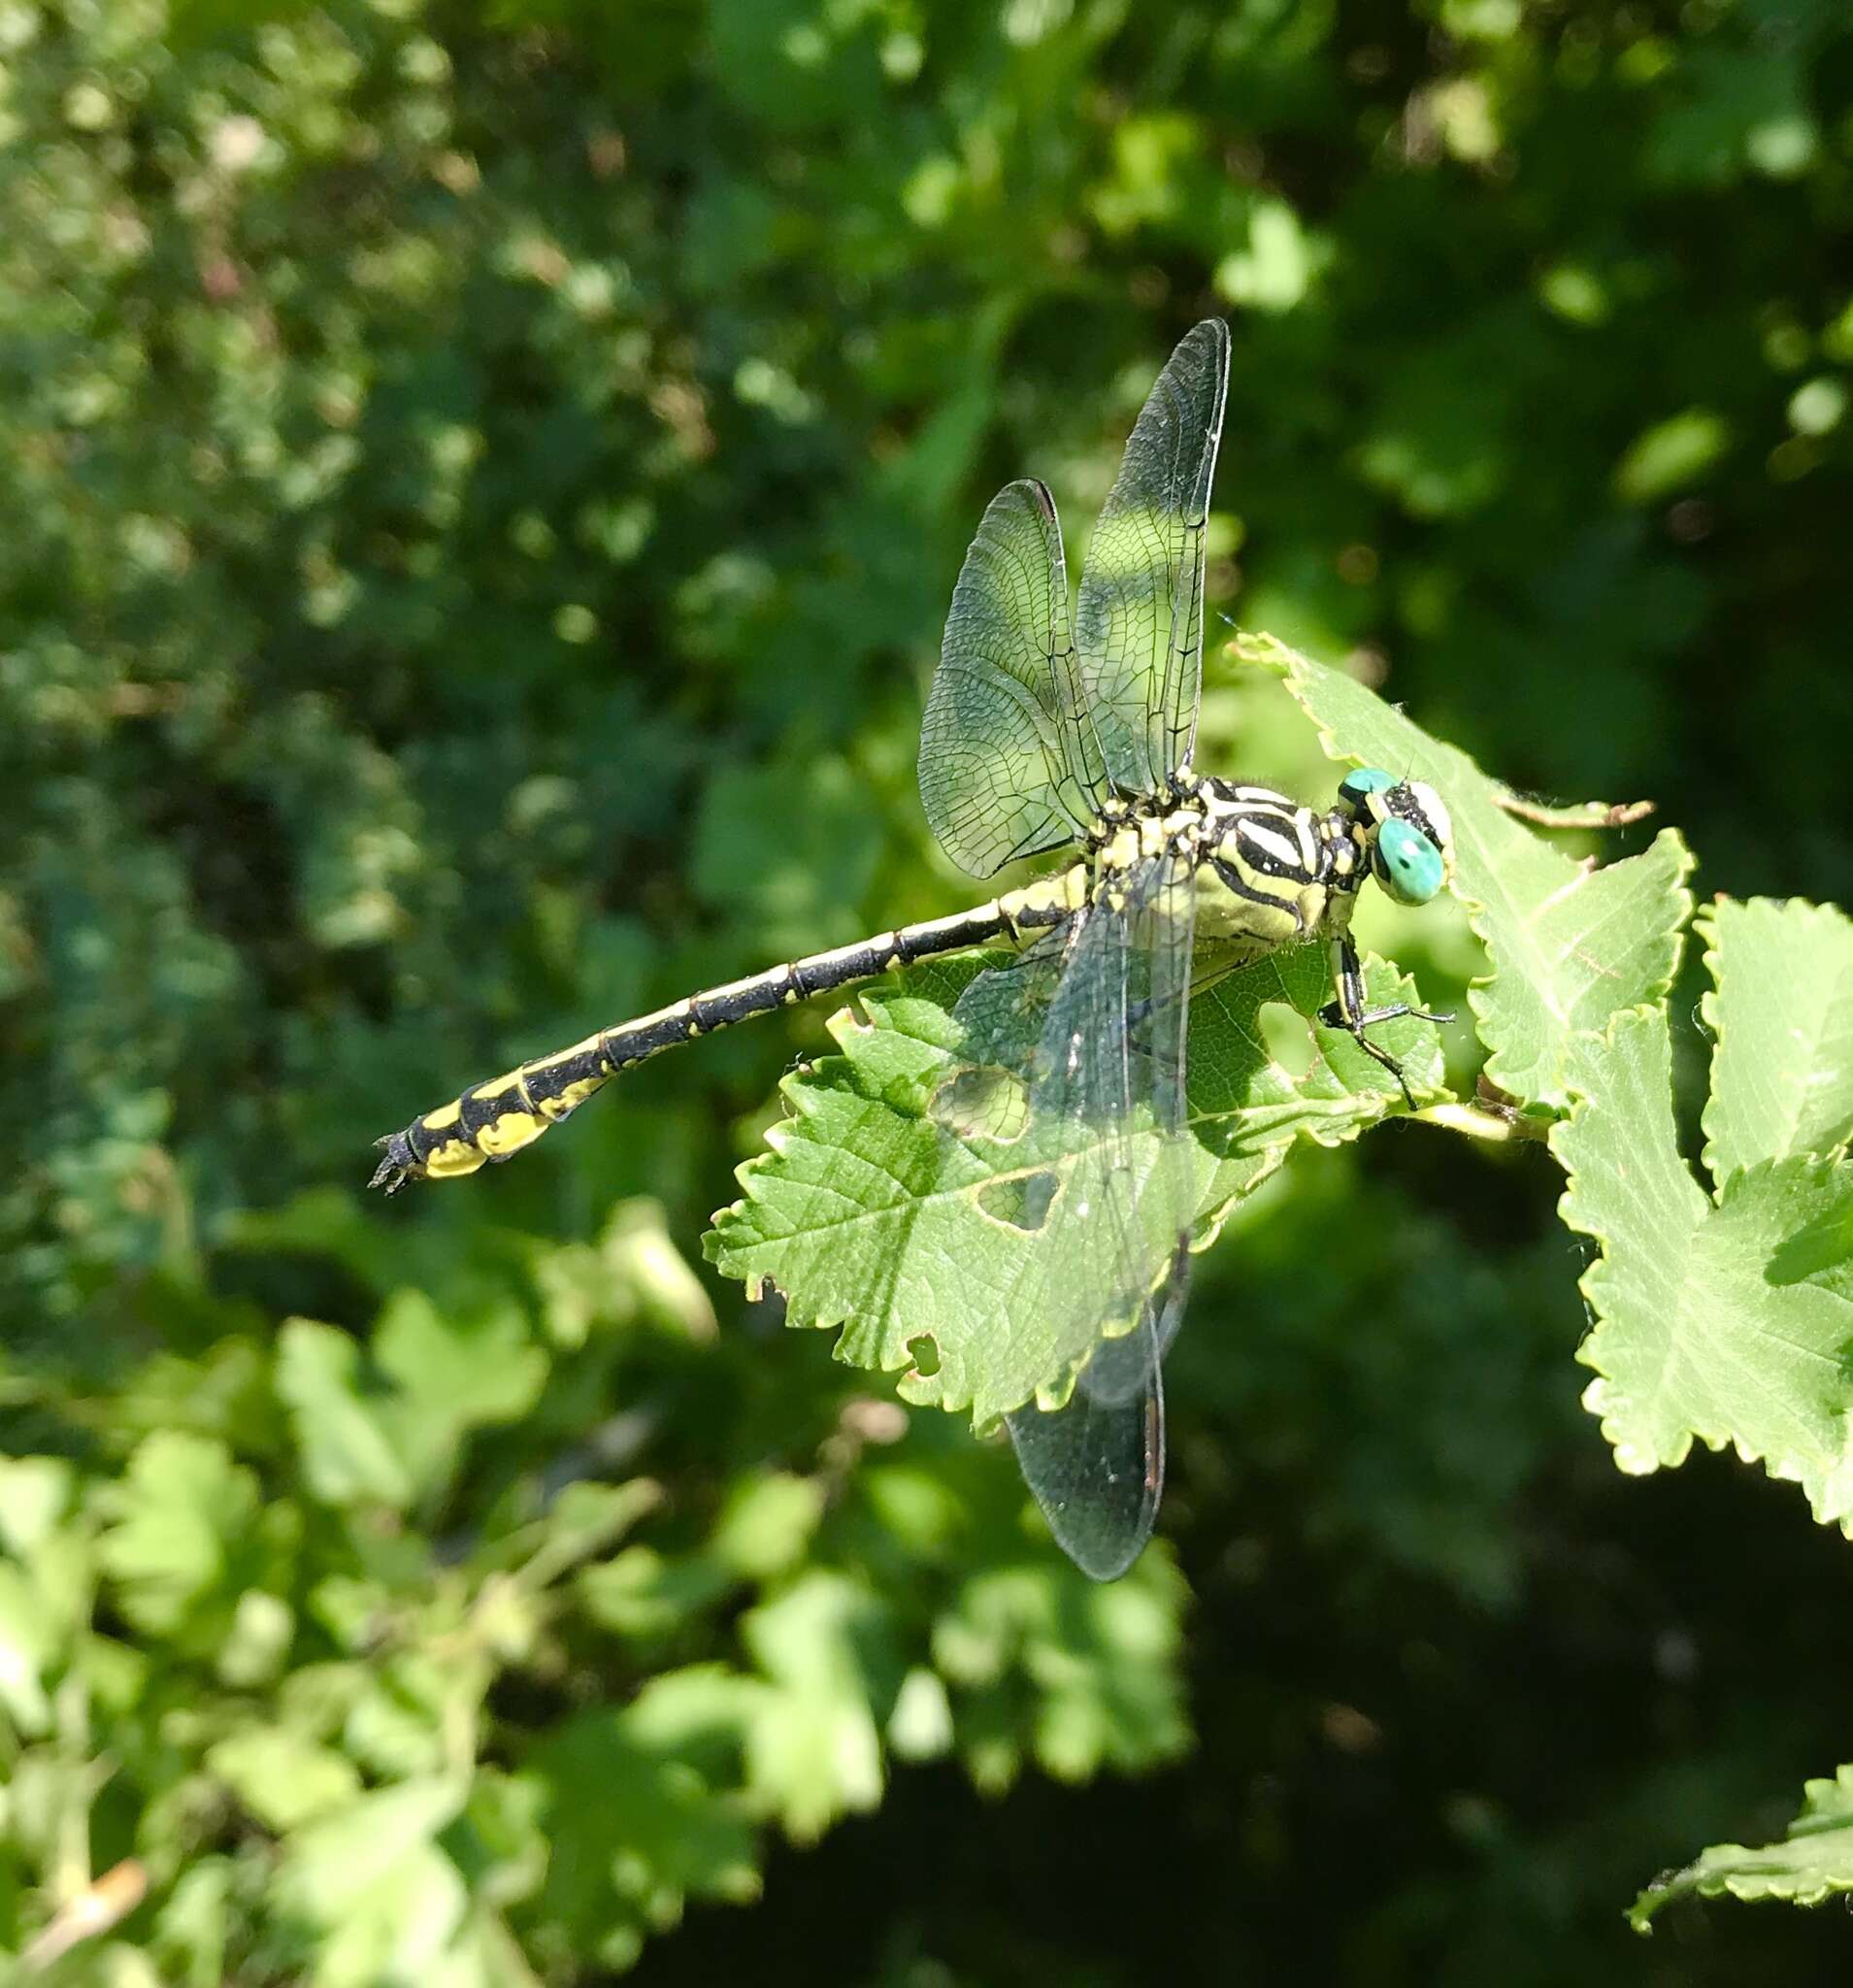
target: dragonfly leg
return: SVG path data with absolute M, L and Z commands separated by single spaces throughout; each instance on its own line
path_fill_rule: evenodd
M 1366 1010 L 1356 1017 L 1356 1026 L 1363 1027 L 1406 1016 L 1439 1024 L 1453 1022 L 1456 1018 L 1455 1011 L 1424 1011 L 1402 1003 Z M 1349 1028 L 1353 1025 L 1339 1014 L 1339 1004 L 1335 1001 L 1321 1011 L 1321 1018 L 1334 1017 L 1327 1025 Z
M 1128 1006 L 1128 1037 L 1134 1048 L 1143 1054 L 1152 1048 L 1154 1021 L 1163 1011 L 1175 1009 L 1180 996 L 1172 995 L 1161 1004 L 1147 998 Z M 1189 992 L 1193 1001 L 1234 970 L 1230 966 L 1210 970 L 1192 979 Z
M 1406 1016 L 1438 1023 L 1454 1020 L 1453 1013 L 1423 1011 L 1402 1003 L 1371 1008 L 1365 1007 L 1362 967 L 1355 947 L 1347 935 L 1334 941 L 1334 983 L 1337 998 L 1319 1011 L 1318 1019 L 1325 1026 L 1341 1029 L 1350 1034 L 1361 1048 L 1396 1078 L 1407 1109 L 1416 1109 L 1402 1064 L 1391 1053 L 1370 1040 L 1365 1031 L 1375 1024 Z
M 1152 1024 L 1159 1006 L 1148 999 L 1130 1005 L 1128 1011 L 1129 1038 L 1135 1049 L 1142 1053 L 1149 1051 L 1152 1045 Z M 1189 996 L 1193 1003 L 1237 970 L 1238 960 L 1220 964 L 1212 964 L 1194 974 L 1190 983 Z M 1163 1005 L 1174 1008 L 1178 997 L 1173 996 Z

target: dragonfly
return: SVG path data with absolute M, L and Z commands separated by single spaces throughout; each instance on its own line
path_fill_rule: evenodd
M 1190 1124 L 1186 1054 L 1192 995 L 1233 968 L 1290 945 L 1326 944 L 1334 993 L 1317 1021 L 1353 1039 L 1412 1099 L 1398 1061 L 1369 1032 L 1394 1018 L 1453 1019 L 1401 1004 L 1370 1007 L 1351 918 L 1368 882 L 1406 907 L 1435 900 L 1453 874 L 1452 827 L 1442 798 L 1426 782 L 1363 766 L 1345 774 L 1328 810 L 1193 770 L 1205 621 L 1206 537 L 1226 396 L 1231 341 L 1225 323 L 1208 318 L 1184 334 L 1133 426 L 1072 603 L 1057 507 L 1040 480 L 1011 481 L 987 508 L 957 580 L 923 719 L 918 774 L 924 813 L 946 855 L 977 878 L 1024 859 L 1066 852 L 1061 866 L 981 904 L 710 988 L 470 1088 L 384 1139 L 373 1186 L 463 1176 L 526 1147 L 627 1068 L 746 1018 L 947 954 L 992 948 L 952 1008 L 964 1049 L 928 1108 L 946 1140 L 1008 1140 L 1001 1110 L 1053 1133 L 1072 1164 L 1028 1177 L 1042 1203 L 1024 1216 L 1063 1271 L 1009 1300 L 1057 1311 L 1058 1342 L 1090 1348 L 1068 1387 L 1026 1402 L 1005 1417 L 1022 1474 L 1061 1547 L 1087 1575 L 1112 1580 L 1134 1564 L 1154 1528 L 1165 1475 L 1164 1360 L 1185 1312 L 1198 1179 Z

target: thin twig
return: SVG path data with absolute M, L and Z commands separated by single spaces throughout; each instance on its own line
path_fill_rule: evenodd
M 1608 830 L 1630 825 L 1655 812 L 1657 805 L 1649 799 L 1612 805 L 1597 801 L 1556 808 L 1510 792 L 1502 792 L 1496 798 L 1500 807 L 1509 813 L 1542 828 L 1556 830 Z

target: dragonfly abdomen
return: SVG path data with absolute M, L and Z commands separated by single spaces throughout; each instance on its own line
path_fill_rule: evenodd
M 460 1177 L 524 1148 L 622 1072 L 667 1049 L 774 1010 L 872 977 L 927 957 L 968 949 L 1000 937 L 1014 938 L 1061 921 L 1082 903 L 1086 872 L 1079 867 L 968 911 L 882 933 L 845 946 L 807 956 L 751 977 L 707 989 L 653 1013 L 610 1028 L 555 1054 L 536 1059 L 476 1086 L 378 1143 L 385 1153 L 369 1183 L 393 1193 L 409 1179 Z

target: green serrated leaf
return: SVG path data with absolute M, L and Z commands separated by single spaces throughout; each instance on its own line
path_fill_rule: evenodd
M 1714 987 L 1704 998 L 1703 1014 L 1715 1035 L 1710 1096 L 1704 1111 L 1705 1164 L 1715 1182 L 1759 1161 L 1798 1154 L 1827 1155 L 1853 1137 L 1853 923 L 1837 909 L 1792 902 L 1720 900 L 1701 911 L 1699 924 Z
M 1433 739 L 1360 683 L 1262 636 L 1238 641 L 1241 657 L 1284 676 L 1288 689 L 1318 727 L 1325 750 L 1336 759 L 1404 771 L 1434 785 L 1448 805 L 1454 828 L 1457 892 L 1468 904 L 1473 929 L 1486 944 L 1493 976 L 1469 990 L 1492 1081 L 1514 1099 L 1557 1111 L 1568 1108 L 1572 1038 L 1580 1032 L 1600 1031 L 1613 1014 L 1664 996 L 1672 980 L 1692 902 L 1684 883 L 1693 860 L 1675 831 L 1666 830 L 1639 855 L 1600 867 L 1579 864 L 1500 806 L 1503 792 L 1467 755 Z
M 346 1756 L 319 1745 L 303 1735 L 281 1727 L 253 1727 L 233 1735 L 212 1747 L 205 1758 L 208 1769 L 228 1786 L 249 1814 L 273 1832 L 283 1833 L 353 1802 L 360 1793 L 359 1772 Z
M 445 1316 L 422 1291 L 401 1290 L 384 1307 L 373 1342 L 373 1357 L 381 1372 L 392 1378 L 418 1418 L 442 1430 L 447 1441 L 473 1426 L 516 1421 L 531 1408 L 546 1377 L 547 1360 L 529 1341 L 521 1311 L 513 1302 L 478 1320 L 461 1325 Z
M 299 1318 L 286 1321 L 280 1335 L 276 1375 L 276 1390 L 288 1408 L 309 1485 L 316 1496 L 334 1507 L 375 1501 L 402 1510 L 412 1502 L 412 1477 L 384 1424 L 381 1405 L 360 1393 L 361 1355 L 350 1337 L 323 1323 Z
M 345 1333 L 312 1320 L 290 1319 L 280 1336 L 275 1386 L 289 1414 L 309 1480 L 319 1497 L 333 1505 L 379 1502 L 400 1509 L 449 1477 L 457 1466 L 464 1438 L 476 1427 L 515 1421 L 531 1408 L 548 1375 L 546 1356 L 530 1342 L 523 1317 L 513 1303 L 459 1323 L 416 1290 L 401 1290 L 387 1303 L 370 1349 L 365 1352 Z
M 1704 1193 L 1677 1152 L 1671 1101 L 1670 1042 L 1665 1009 L 1632 1011 L 1582 1048 L 1572 1115 L 1553 1129 L 1551 1146 L 1571 1176 L 1560 1209 L 1569 1226 L 1597 1240 L 1602 1253 L 1581 1283 L 1599 1321 L 1577 1355 L 1599 1375 L 1584 1393 L 1624 1471 L 1640 1474 L 1683 1461 L 1695 1438 L 1716 1450 L 1729 1443 L 1775 1476 L 1802 1484 L 1818 1520 L 1853 1528 L 1853 1452 L 1846 1416 L 1853 1395 L 1847 1357 L 1853 1346 L 1853 1170 L 1799 1155 L 1730 1175 L 1715 1204 Z
M 234 1561 L 246 1548 L 258 1521 L 259 1500 L 255 1476 L 234 1463 L 223 1443 L 181 1432 L 156 1432 L 137 1446 L 122 1481 L 110 1489 L 114 1521 L 99 1542 L 102 1562 L 114 1581 L 122 1610 L 138 1627 L 156 1635 L 174 1635 L 207 1600 L 226 1601 Z
M 1189 1112 L 1192 1135 L 1218 1163 L 1199 1197 L 1198 1222 L 1213 1234 L 1232 1207 L 1283 1160 L 1293 1141 L 1303 1137 L 1324 1147 L 1345 1143 L 1401 1104 L 1396 1082 L 1346 1035 L 1318 1023 L 1318 1011 L 1332 999 L 1328 949 L 1317 944 L 1277 952 L 1217 981 L 1194 1000 L 1189 1048 Z M 1429 1023 L 1405 1019 L 1373 1030 L 1373 1040 L 1401 1062 L 1412 1094 L 1421 1100 L 1445 1094 L 1439 1038 Z M 1296 1014 L 1307 1031 L 1303 1075 L 1278 1062 L 1267 1044 L 1263 1013 L 1271 1008 L 1285 1021 Z M 1370 1006 L 1419 1005 L 1419 990 L 1386 962 L 1366 962 L 1366 994 Z
M 959 1066 L 953 1003 L 988 958 L 972 955 L 920 968 L 862 995 L 863 1021 L 844 1010 L 829 1025 L 843 1051 L 788 1077 L 782 1089 L 790 1115 L 767 1135 L 772 1151 L 740 1169 L 744 1199 L 717 1214 L 707 1251 L 721 1272 L 783 1291 L 791 1324 L 842 1328 L 838 1356 L 862 1368 L 905 1373 L 901 1391 L 912 1402 L 971 1411 L 979 1426 L 1064 1383 L 1094 1347 L 1084 1323 L 1064 1337 L 1051 1320 L 1086 1317 L 1086 1306 L 1064 1302 L 1069 1281 L 1090 1275 L 1062 1225 L 1024 1221 L 1006 1197 L 1027 1177 L 1066 1183 L 1100 1155 L 1074 1128 L 1031 1129 L 1010 1145 L 950 1138 L 928 1113 L 935 1088 Z M 1198 1247 L 1209 1241 L 1233 1203 L 1274 1170 L 1298 1136 L 1331 1145 L 1352 1138 L 1401 1101 L 1392 1079 L 1345 1036 L 1313 1020 L 1331 993 L 1324 947 L 1308 945 L 1227 974 L 1192 1004 L 1189 1092 Z M 1402 1061 L 1415 1095 L 1440 1094 L 1439 1040 L 1430 1024 L 1405 1018 L 1375 1038 Z M 1304 1075 L 1286 1069 L 1271 1054 L 1261 1015 L 1271 1004 L 1297 1014 L 1307 1033 Z M 1411 999 L 1411 990 L 1379 961 L 1367 963 L 1367 992 L 1373 1005 Z M 1136 1153 L 1153 1165 L 1159 1139 L 1149 1126 L 1135 1129 Z
M 551 1846 L 540 1907 L 572 1938 L 576 1956 L 595 1955 L 613 1968 L 633 1962 L 646 1934 L 674 1926 L 688 1896 L 744 1903 L 758 1896 L 754 1832 L 737 1797 L 712 1791 L 700 1772 L 670 1751 L 677 1735 L 661 1745 L 632 1712 L 599 1709 L 559 1723 L 533 1755 L 528 1766 L 543 1794 L 539 1820 Z
M 1630 1922 L 1638 1932 L 1648 1933 L 1654 1913 L 1672 1900 L 1686 1896 L 1731 1896 L 1743 1901 L 1774 1900 L 1804 1905 L 1818 1905 L 1832 1895 L 1853 1891 L 1853 1766 L 1842 1765 L 1833 1778 L 1812 1779 L 1804 1784 L 1804 1805 L 1782 1840 L 1755 1847 L 1728 1843 L 1707 1848 L 1691 1865 L 1658 1879 L 1639 1894 L 1629 1912 Z
M 455 1863 L 437 1845 L 436 1838 L 457 1815 L 468 1788 L 462 1776 L 447 1774 L 420 1777 L 365 1795 L 299 1830 L 290 1839 L 274 1883 L 275 1904 L 283 1914 L 321 1932 L 311 1980 L 319 1988 L 365 1988 L 380 1981 L 425 1979 L 444 1958 L 468 1908 L 467 1891 Z
M 743 1639 L 773 1686 L 758 1702 L 745 1735 L 746 1784 L 758 1802 L 778 1817 L 793 1841 L 812 1841 L 844 1813 L 877 1807 L 884 1785 L 880 1732 L 894 1709 L 904 1676 L 890 1607 L 871 1591 L 843 1575 L 815 1570 L 745 1616 Z
M 1032 1740 L 1037 1761 L 1058 1777 L 1079 1780 L 1108 1765 L 1141 1770 L 1182 1753 L 1189 1743 L 1189 1727 L 1175 1663 L 1179 1640 L 1180 1576 L 1163 1551 L 1146 1552 L 1129 1577 L 1110 1584 L 1093 1584 L 1068 1566 L 1016 1566 L 989 1572 L 963 1583 L 956 1609 L 936 1622 L 932 1648 L 939 1671 L 966 1694 L 996 1694 L 1017 1673 L 1032 1682 L 1039 1696 Z M 962 1696 L 959 1738 L 968 1762 L 987 1785 L 1001 1789 L 1016 1773 L 1015 1756 L 972 1732 Z

